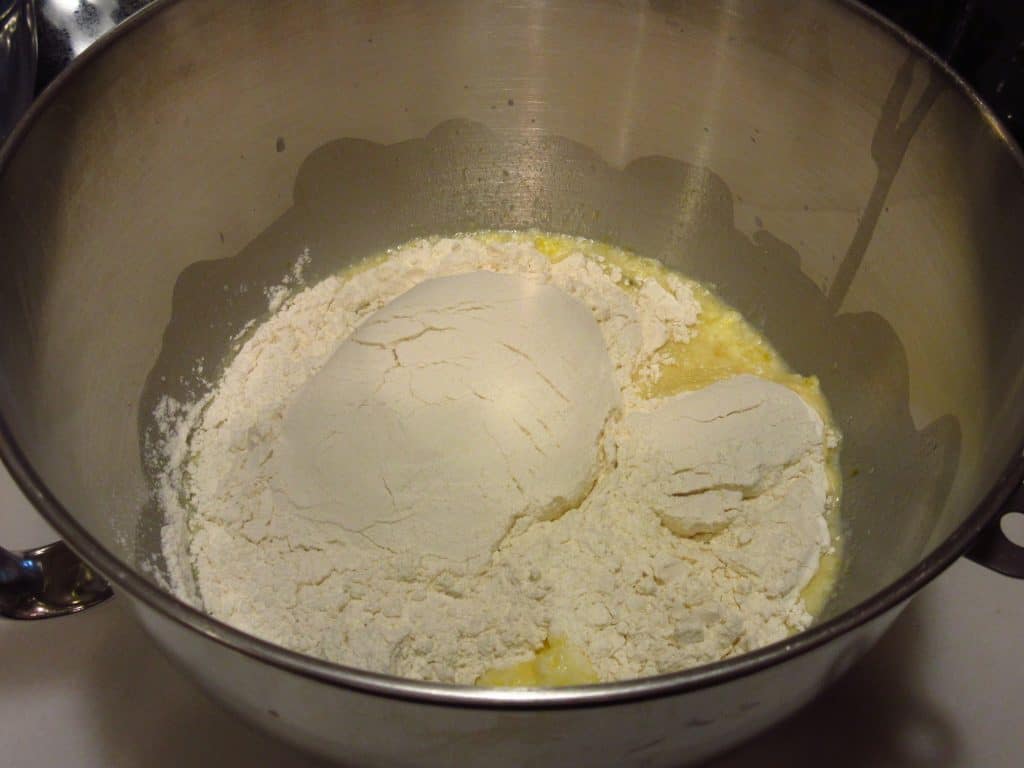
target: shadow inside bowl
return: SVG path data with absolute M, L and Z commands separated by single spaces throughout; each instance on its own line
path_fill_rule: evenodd
M 917 429 L 911 413 L 908 358 L 900 338 L 881 312 L 841 312 L 843 294 L 870 241 L 876 219 L 867 216 L 837 269 L 837 282 L 826 292 L 802 270 L 800 253 L 763 227 L 749 236 L 734 221 L 734 196 L 726 181 L 710 170 L 663 156 L 644 157 L 616 169 L 587 147 L 564 137 L 502 134 L 468 120 L 450 120 L 439 125 L 424 138 L 387 145 L 347 137 L 315 149 L 300 166 L 291 208 L 234 256 L 193 263 L 179 275 L 159 357 L 147 379 L 137 416 L 145 471 L 154 485 L 162 463 L 152 460 L 161 439 L 152 415 L 163 397 L 190 403 L 208 392 L 253 325 L 269 316 L 268 297 L 283 289 L 291 294 L 361 260 L 416 237 L 489 229 L 541 229 L 602 240 L 654 258 L 709 285 L 760 329 L 799 373 L 818 376 L 843 436 L 843 562 L 837 587 L 822 617 L 828 619 L 871 597 L 915 566 L 950 524 L 942 511 L 960 461 L 961 431 L 957 417 L 946 414 Z M 916 124 L 900 122 L 909 68 L 892 87 L 895 94 L 879 125 L 878 177 L 869 207 L 877 212 Z M 140 516 L 135 550 L 165 571 L 160 552 L 161 513 L 155 503 Z M 294 279 L 293 266 L 305 254 L 303 280 Z M 928 103 L 905 120 L 922 120 Z

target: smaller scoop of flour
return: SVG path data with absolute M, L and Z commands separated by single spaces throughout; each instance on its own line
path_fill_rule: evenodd
M 390 552 L 439 560 L 443 566 L 461 562 L 474 569 L 483 566 L 518 517 L 552 519 L 579 502 L 588 494 L 602 466 L 601 437 L 608 419 L 620 404 L 620 394 L 602 335 L 593 315 L 583 304 L 560 289 L 519 276 L 480 271 L 423 281 L 370 316 L 337 350 L 323 368 L 300 389 L 286 411 L 269 470 L 276 503 L 303 517 L 339 526 Z

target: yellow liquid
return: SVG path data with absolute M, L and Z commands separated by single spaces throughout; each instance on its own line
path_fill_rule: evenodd
M 706 286 L 674 273 L 689 285 L 702 311 L 687 343 L 669 342 L 659 351 L 670 355 L 671 361 L 662 365 L 659 378 L 645 386 L 642 394 L 647 397 L 664 397 L 702 388 L 712 383 L 741 374 L 752 374 L 787 386 L 798 394 L 830 424 L 832 415 L 815 376 L 801 376 L 790 369 L 765 337 L 760 334 L 736 311 L 719 299 Z M 492 232 L 473 233 L 469 236 L 496 243 L 530 242 L 554 264 L 574 253 L 581 253 L 597 261 L 607 270 L 616 267 L 622 271 L 624 290 L 638 288 L 646 278 L 654 278 L 665 286 L 670 272 L 661 262 L 639 256 L 606 244 L 563 235 L 534 232 Z M 576 685 L 598 682 L 598 678 L 585 654 L 571 645 L 567 637 L 550 637 L 531 660 L 507 667 L 488 670 L 476 682 L 483 686 L 553 686 Z M 827 512 L 834 551 L 822 557 L 817 572 L 800 595 L 809 613 L 816 615 L 824 608 L 835 582 L 841 562 L 836 503 Z M 840 489 L 837 451 L 827 458 L 832 498 L 838 500 Z
M 834 512 L 830 517 L 829 524 L 832 531 L 833 551 L 822 555 L 819 562 L 818 569 L 815 574 L 801 592 L 801 598 L 805 605 L 806 610 L 813 616 L 819 615 L 826 605 L 834 587 L 839 573 L 841 563 L 839 539 L 834 531 L 836 527 Z
M 600 682 L 598 677 L 589 660 L 582 651 L 570 645 L 564 636 L 551 636 L 530 660 L 506 667 L 487 670 L 475 683 L 481 686 L 527 687 L 542 686 L 546 687 L 580 685 Z

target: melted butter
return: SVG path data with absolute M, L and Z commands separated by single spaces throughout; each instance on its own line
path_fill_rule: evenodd
M 486 686 L 521 687 L 548 687 L 578 685 L 597 683 L 599 679 L 589 660 L 583 652 L 570 644 L 566 637 L 556 635 L 549 638 L 530 660 L 506 667 L 488 670 L 477 681 L 477 685 Z
M 738 311 L 728 306 L 707 287 L 674 272 L 689 285 L 702 310 L 687 342 L 669 342 L 658 351 L 668 356 L 657 379 L 644 385 L 642 394 L 648 398 L 665 397 L 697 389 L 738 374 L 752 374 L 781 384 L 798 393 L 831 426 L 832 415 L 817 378 L 794 373 L 766 338 L 753 328 Z M 472 235 L 493 242 L 530 242 L 554 264 L 577 252 L 597 261 L 607 271 L 617 268 L 623 273 L 622 288 L 632 290 L 651 277 L 667 288 L 670 270 L 657 260 L 645 258 L 603 243 L 563 235 L 534 232 L 491 231 Z M 531 661 L 487 671 L 476 682 L 484 686 L 560 686 L 599 682 L 589 660 L 564 637 L 551 637 Z M 826 512 L 834 550 L 821 557 L 818 570 L 800 594 L 808 612 L 816 617 L 828 602 L 842 563 L 838 503 L 841 487 L 837 451 L 831 450 L 826 458 L 832 500 Z
M 841 562 L 839 539 L 833 531 L 833 551 L 822 555 L 817 570 L 815 574 L 801 592 L 801 597 L 807 610 L 813 617 L 820 614 L 829 600 L 837 579 L 842 561 Z M 835 523 L 830 519 L 830 527 L 834 532 Z

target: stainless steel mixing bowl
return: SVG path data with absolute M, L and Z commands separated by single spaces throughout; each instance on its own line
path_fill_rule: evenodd
M 358 764 L 671 765 L 697 760 L 747 738 L 811 699 L 868 649 L 914 592 L 965 551 L 1014 576 L 1024 573 L 1021 551 L 1001 535 L 997 517 L 1019 504 L 1024 426 L 1024 311 L 1021 306 L 1024 187 L 1020 153 L 978 99 L 931 57 L 858 7 L 829 2 L 523 0 L 514 4 L 452 0 L 427 3 L 293 0 L 167 0 L 145 9 L 87 51 L 30 110 L 0 155 L 0 415 L 0 453 L 23 490 L 78 554 L 129 600 L 158 643 L 215 696 L 256 724 L 308 749 Z M 597 238 L 637 250 L 711 283 L 770 337 L 797 370 L 819 375 L 842 428 L 846 559 L 838 587 L 817 627 L 747 656 L 659 678 L 560 690 L 487 690 L 414 682 L 341 667 L 279 649 L 210 619 L 161 588 L 160 514 L 151 497 L 146 449 L 159 396 L 191 397 L 210 386 L 193 372 L 198 357 L 213 371 L 245 323 L 266 313 L 265 293 L 308 247 L 311 280 L 386 246 L 420 235 L 484 227 L 535 227 Z M 3 605 L 33 616 L 78 608 L 102 591 L 87 568 L 65 569 L 70 557 L 29 553 L 2 561 Z

